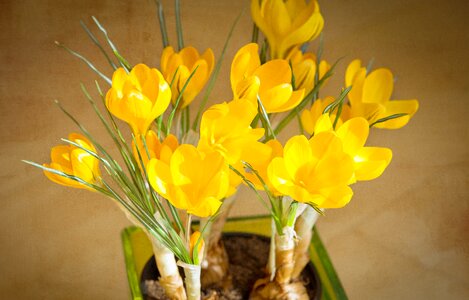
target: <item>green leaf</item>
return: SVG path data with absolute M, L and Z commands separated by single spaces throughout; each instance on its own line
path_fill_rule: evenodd
M 98 47 L 107 60 L 108 62 L 115 71 L 117 68 L 113 61 L 111 59 L 106 52 L 99 41 L 98 40 L 94 35 L 88 28 L 83 21 L 80 21 L 80 23 L 82 27 L 95 45 Z
M 176 100 L 176 102 L 168 118 L 166 129 L 166 136 L 170 134 L 170 131 L 173 119 L 174 119 L 175 114 L 178 109 L 179 104 L 182 98 L 184 92 L 187 87 L 187 86 L 192 78 L 196 72 L 199 66 L 197 65 L 194 70 L 190 75 L 186 81 Z
M 106 82 L 110 85 L 112 85 L 112 81 L 100 71 L 86 58 L 80 54 L 74 51 L 62 44 L 57 41 L 55 41 L 55 44 L 60 47 L 64 49 L 68 52 L 74 56 L 78 58 L 87 64 L 90 69 L 92 70 Z
M 204 110 L 209 97 L 212 91 L 219 74 L 221 67 L 229 42 L 230 41 L 235 28 L 242 14 L 242 11 L 237 17 L 233 23 L 226 39 L 220 56 L 215 66 L 214 71 L 208 83 L 206 91 L 203 99 L 200 104 L 196 117 L 192 125 L 192 130 L 197 131 L 198 124 Z
M 183 33 L 181 21 L 180 4 L 180 0 L 175 0 L 175 4 L 176 24 L 178 41 L 178 49 L 179 51 L 184 48 Z
M 370 128 L 375 125 L 379 123 L 385 122 L 389 120 L 395 119 L 401 117 L 409 115 L 406 113 L 397 113 L 399 114 L 394 114 L 380 119 L 374 122 L 369 126 Z
M 170 45 L 169 44 L 168 36 L 167 32 L 166 23 L 164 15 L 163 6 L 160 0 L 154 0 L 157 7 L 158 12 L 157 12 L 160 28 L 162 38 L 163 48 L 165 48 Z

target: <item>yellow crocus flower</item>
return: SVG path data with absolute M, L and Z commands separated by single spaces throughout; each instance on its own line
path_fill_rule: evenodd
M 257 95 L 260 98 L 267 112 L 272 113 L 284 112 L 292 109 L 300 103 L 304 95 L 304 90 L 293 91 L 291 83 L 292 73 L 289 63 L 285 60 L 279 59 L 271 60 L 261 66 L 258 53 L 258 44 L 251 43 L 242 47 L 237 53 L 232 61 L 230 78 L 231 84 L 235 99 L 243 98 L 249 100 L 254 103 L 257 103 Z
M 193 76 L 187 86 L 180 101 L 179 108 L 183 108 L 190 104 L 200 92 L 210 77 L 211 73 L 212 73 L 215 61 L 213 52 L 209 47 L 201 56 L 195 47 L 186 47 L 178 52 L 174 51 L 173 47 L 169 46 L 163 50 L 161 58 L 161 70 L 167 82 L 172 82 L 172 100 L 174 105 L 188 79 L 192 72 L 197 68 Z
M 75 176 L 91 184 L 96 184 L 96 183 L 100 177 L 99 164 L 99 160 L 84 150 L 72 145 L 61 145 L 51 148 L 51 164 L 44 164 L 45 167 L 57 170 L 69 175 Z M 70 187 L 87 189 L 92 190 L 91 188 L 74 180 L 46 171 L 44 171 L 45 176 L 52 181 L 59 184 Z M 71 133 L 67 139 L 95 153 L 96 151 L 93 145 L 87 138 L 80 134 L 76 133 Z
M 141 136 L 136 137 L 138 148 L 138 152 L 134 141 L 132 141 L 132 147 L 134 156 L 140 167 L 140 161 L 139 152 L 145 167 L 147 163 L 151 158 L 156 158 L 164 161 L 168 161 L 172 154 L 179 144 L 176 137 L 171 134 L 166 137 L 161 143 L 157 135 L 153 130 L 149 130 L 145 136 L 146 147 L 142 140 Z
M 250 101 L 245 99 L 237 99 L 232 101 L 214 105 L 204 112 L 200 124 L 200 137 L 198 145 L 198 149 L 204 152 L 219 152 L 227 161 L 231 165 L 241 172 L 243 168 L 241 161 L 245 161 L 251 163 L 262 157 L 267 157 L 270 152 L 269 147 L 258 141 L 264 134 L 264 128 L 252 128 L 251 124 L 257 113 L 257 106 Z M 234 194 L 238 185 L 242 182 L 241 178 L 233 172 L 230 172 L 230 188 L 227 196 Z
M 342 150 L 342 141 L 333 132 L 322 132 L 315 135 L 309 140 L 304 136 L 300 135 L 291 137 L 285 145 L 283 157 L 274 158 L 268 167 L 268 177 L 273 186 L 282 194 L 290 197 L 299 202 L 313 204 L 320 208 L 337 208 L 342 207 L 349 202 L 353 194 L 352 190 L 348 185 L 353 174 L 354 170 L 353 159 Z
M 304 89 L 306 94 L 310 93 L 314 87 L 314 83 L 317 70 L 316 61 L 316 56 L 312 53 L 303 53 L 298 47 L 294 47 L 289 53 L 285 59 L 290 62 L 295 80 L 295 90 Z M 325 60 L 321 60 L 319 64 L 319 79 L 323 78 L 323 77 L 331 67 Z
M 349 155 L 353 159 L 354 165 L 354 174 L 350 183 L 357 181 L 371 180 L 380 176 L 389 164 L 392 158 L 392 153 L 391 149 L 382 147 L 364 147 L 369 134 L 369 125 L 366 119 L 359 117 L 353 118 L 338 126 L 336 130 L 333 129 L 333 118 L 327 114 L 323 114 L 319 119 L 316 124 L 314 132 L 316 134 L 323 132 L 335 132 L 336 136 L 342 140 L 343 146 L 343 151 Z
M 316 124 L 319 119 L 323 114 L 324 109 L 330 104 L 335 101 L 334 97 L 329 96 L 322 99 L 317 99 L 313 104 L 310 109 L 305 109 L 302 113 L 300 118 L 303 129 L 311 136 L 314 132 Z M 338 126 L 342 125 L 342 121 L 339 117 Z M 336 113 L 331 115 L 333 120 L 335 120 Z
M 106 94 L 106 106 L 111 113 L 118 118 L 128 123 L 131 127 L 135 135 L 145 134 L 151 123 L 167 109 L 171 98 L 171 91 L 168 84 L 164 79 L 161 73 L 156 69 L 151 69 L 147 66 L 143 64 L 138 64 L 133 68 L 129 74 L 122 68 L 117 69 L 114 73 L 112 79 L 112 86 Z
M 418 109 L 419 104 L 417 100 L 390 100 L 392 94 L 394 82 L 393 75 L 389 69 L 385 68 L 381 68 L 373 71 L 369 74 L 367 74 L 366 68 L 361 66 L 361 61 L 357 59 L 351 62 L 347 68 L 345 80 L 346 86 L 353 86 L 348 95 L 350 106 L 344 105 L 343 118 L 348 119 L 355 117 L 362 117 L 366 119 L 370 125 L 378 120 L 395 114 L 406 113 L 407 115 L 380 123 L 375 124 L 373 127 L 391 129 L 397 129 L 402 127 L 407 124 L 411 117 L 415 114 Z
M 257 107 L 249 101 L 244 99 L 238 99 L 232 101 L 214 105 L 205 111 L 202 117 L 200 127 L 200 137 L 198 147 L 201 151 L 208 152 L 216 151 L 223 155 L 229 163 L 233 165 L 246 158 L 245 156 L 257 149 L 266 149 L 264 144 L 257 141 L 264 136 L 264 128 L 252 128 L 250 125 L 257 113 Z
M 284 58 L 291 48 L 301 45 L 316 38 L 323 29 L 324 21 L 319 9 L 319 6 L 316 0 L 304 1 L 306 0 L 251 0 L 251 11 L 252 17 L 255 23 L 264 34 L 268 40 L 271 51 L 271 59 Z
M 204 153 L 198 150 L 194 146 L 187 144 L 182 144 L 176 149 L 167 162 L 154 158 L 149 161 L 146 168 L 149 181 L 152 187 L 162 196 L 168 200 L 171 204 L 180 209 L 187 210 L 187 213 L 201 217 L 207 217 L 215 214 L 222 203 L 221 200 L 226 196 L 229 186 L 229 169 L 222 155 L 218 152 Z

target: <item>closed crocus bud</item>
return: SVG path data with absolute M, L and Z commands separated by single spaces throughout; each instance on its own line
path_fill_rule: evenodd
M 152 69 L 143 64 L 138 64 L 133 68 L 129 74 L 122 68 L 117 69 L 114 73 L 112 79 L 112 86 L 106 95 L 106 106 L 111 113 L 118 118 L 128 123 L 136 136 L 146 133 L 151 123 L 159 116 L 164 113 L 170 103 L 171 95 L 171 91 L 168 84 L 157 69 Z
M 203 256 L 205 244 L 200 232 L 196 231 L 191 234 L 190 239 L 190 244 L 189 246 L 190 254 L 193 260 L 194 260 L 194 256 L 193 255 L 195 247 L 197 246 L 197 251 L 196 249 L 197 257 L 196 261 L 200 262 L 203 261 Z
M 285 58 L 287 53 L 294 47 L 301 45 L 316 38 L 322 30 L 324 21 L 319 9 L 319 6 L 316 0 L 307 1 L 303 0 L 251 0 L 251 14 L 255 23 L 264 34 L 268 40 L 271 51 L 271 59 L 281 58 Z
M 276 113 L 288 111 L 296 107 L 303 99 L 304 93 L 304 89 L 294 91 L 291 84 L 292 72 L 288 62 L 282 59 L 277 59 L 269 61 L 261 66 L 258 53 L 258 45 L 252 43 L 244 46 L 239 50 L 232 61 L 230 79 L 235 99 L 242 98 L 257 102 L 257 99 L 253 99 L 255 95 L 259 97 L 267 113 Z
M 347 86 L 353 86 L 348 95 L 350 106 L 344 106 L 343 119 L 346 120 L 355 117 L 362 117 L 366 119 L 370 125 L 374 124 L 373 126 L 378 128 L 393 129 L 397 129 L 406 125 L 418 109 L 419 104 L 417 100 L 390 100 L 392 95 L 394 82 L 393 75 L 390 70 L 386 68 L 382 68 L 375 70 L 368 74 L 366 68 L 361 66 L 361 60 L 353 60 L 347 68 L 345 82 Z M 376 121 L 398 114 L 406 114 L 399 117 L 387 120 L 383 122 L 375 123 Z
M 73 145 L 61 145 L 51 148 L 51 164 L 44 164 L 44 167 L 50 168 L 78 178 L 88 183 L 93 184 L 99 183 L 100 174 L 99 167 L 99 160 L 84 150 Z M 59 184 L 70 187 L 87 189 L 91 190 L 93 189 L 72 179 L 68 178 L 46 171 L 44 171 L 45 176 L 52 181 Z M 89 140 L 81 134 L 75 133 L 71 133 L 67 139 L 92 152 L 96 152 L 95 148 Z
M 201 56 L 195 47 L 186 47 L 177 53 L 170 45 L 163 50 L 161 58 L 161 69 L 164 77 L 168 82 L 172 82 L 172 100 L 174 105 L 190 75 L 195 71 L 193 76 L 188 83 L 180 101 L 179 108 L 183 108 L 190 104 L 203 88 L 207 82 L 213 70 L 215 60 L 213 52 L 209 47 Z

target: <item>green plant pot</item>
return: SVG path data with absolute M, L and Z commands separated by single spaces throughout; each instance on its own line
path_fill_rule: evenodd
M 151 244 L 146 235 L 140 228 L 132 226 L 124 229 L 122 235 L 126 267 L 131 294 L 131 299 L 135 300 L 139 299 L 143 300 L 142 293 L 140 287 L 140 278 L 145 265 L 153 254 Z M 313 229 L 314 233 L 310 247 L 310 253 L 311 261 L 315 268 L 319 277 L 320 283 L 320 299 L 348 299 L 326 251 L 321 241 L 317 230 Z M 253 217 L 246 217 L 229 219 L 224 228 L 224 232 L 240 232 L 256 234 L 266 236 L 270 235 L 270 216 L 255 216 Z

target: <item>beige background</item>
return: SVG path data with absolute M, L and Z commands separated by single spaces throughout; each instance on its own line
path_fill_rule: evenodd
M 393 162 L 382 177 L 370 183 L 354 185 L 355 197 L 345 209 L 328 212 L 318 225 L 333 262 L 351 299 L 469 299 L 469 270 L 468 115 L 469 31 L 467 20 L 469 9 L 467 1 L 397 1 L 364 1 L 337 0 L 320 2 L 325 20 L 325 57 L 331 62 L 341 56 L 347 56 L 326 91 L 336 96 L 343 81 L 343 72 L 347 62 L 357 57 L 366 61 L 375 58 L 375 66 L 389 66 L 397 77 L 394 99 L 419 98 L 421 108 L 409 125 L 398 131 L 373 131 L 369 144 L 391 147 L 394 152 Z M 80 91 L 80 81 L 92 88 L 95 77 L 85 65 L 54 45 L 56 39 L 87 56 L 109 75 L 110 69 L 80 27 L 80 18 L 91 26 L 91 15 L 97 15 L 129 62 L 158 66 L 161 49 L 160 37 L 152 1 L 104 1 L 86 0 L 10 1 L 2 0 L 0 6 L 1 163 L 0 216 L 0 299 L 129 299 L 119 231 L 130 224 L 114 204 L 98 195 L 52 184 L 36 169 L 21 163 L 21 158 L 48 163 L 49 149 L 76 128 L 52 103 L 57 98 L 80 120 L 107 145 L 111 145 Z M 199 48 L 212 47 L 218 56 L 231 23 L 244 7 L 245 12 L 231 42 L 222 73 L 211 101 L 230 100 L 228 78 L 229 62 L 237 48 L 250 39 L 251 27 L 247 1 L 182 1 L 186 44 L 192 44 Z M 242 193 L 232 215 L 261 214 L 263 208 L 247 193 Z M 174 15 L 171 1 L 165 1 L 170 31 L 174 30 Z

